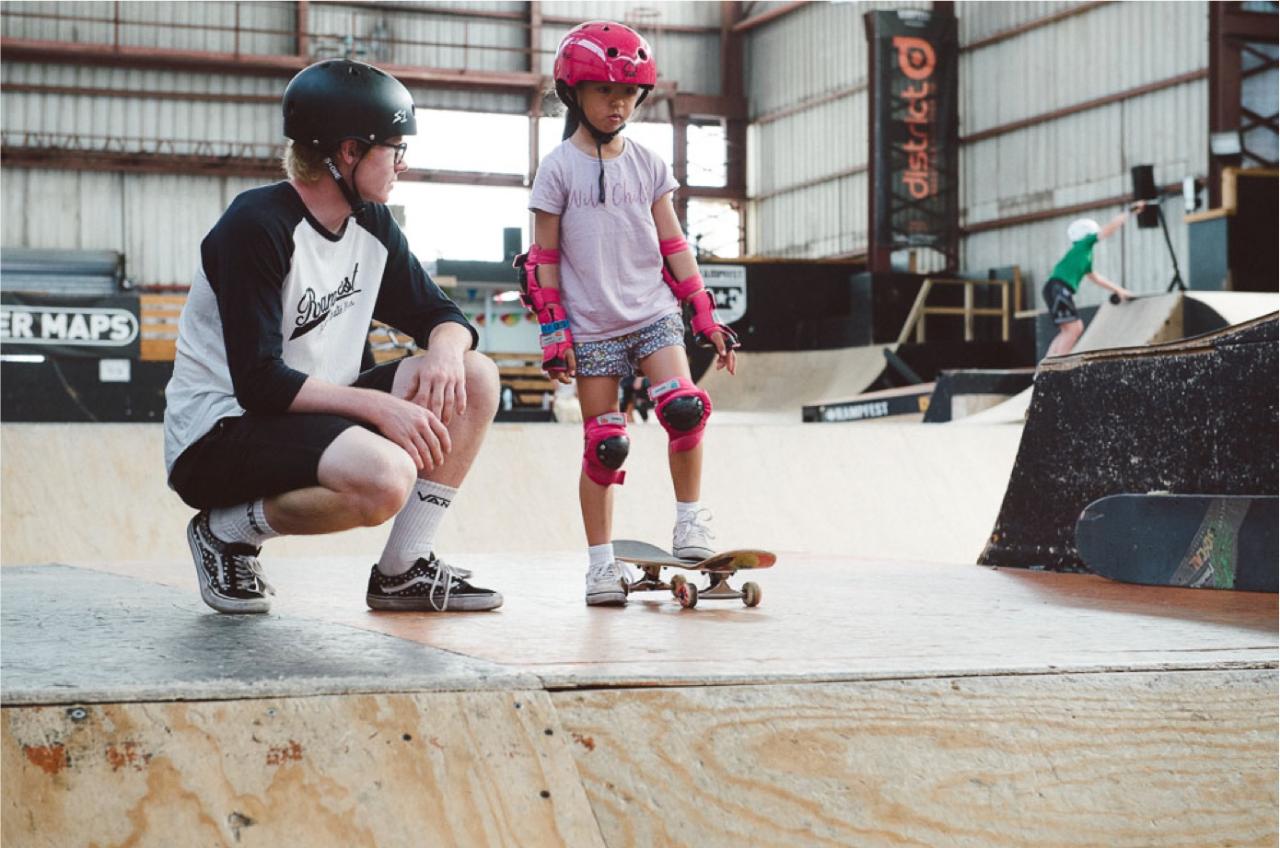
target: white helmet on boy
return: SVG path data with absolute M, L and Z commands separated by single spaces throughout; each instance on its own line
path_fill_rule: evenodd
M 1095 220 L 1087 218 L 1082 218 L 1074 220 L 1070 223 L 1067 229 L 1067 237 L 1070 242 L 1074 243 L 1092 234 L 1097 234 L 1100 230 L 1100 226 Z

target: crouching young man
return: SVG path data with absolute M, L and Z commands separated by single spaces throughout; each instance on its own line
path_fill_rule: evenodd
M 166 389 L 165 456 L 169 485 L 198 512 L 186 529 L 203 600 L 223 613 L 266 613 L 273 593 L 258 557 L 264 542 L 285 534 L 323 534 L 393 521 L 388 541 L 369 577 L 365 602 L 374 609 L 434 611 L 496 609 L 502 595 L 469 583 L 470 573 L 445 564 L 432 549 L 436 531 L 475 457 L 497 408 L 498 376 L 493 362 L 474 350 L 478 336 L 460 311 L 426 274 L 386 206 L 416 124 L 412 98 L 401 82 L 371 66 L 346 59 L 312 64 L 289 82 L 283 101 L 287 180 L 244 192 L 235 199 L 201 244 L 200 264 L 181 316 L 174 373 Z M 366 338 L 372 318 L 412 335 L 424 353 L 374 367 Z

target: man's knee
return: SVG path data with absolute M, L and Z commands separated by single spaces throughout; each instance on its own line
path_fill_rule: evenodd
M 393 518 L 400 510 L 411 493 L 417 478 L 417 469 L 409 455 L 397 446 L 389 445 L 390 450 L 380 452 L 379 456 L 370 462 L 365 473 L 358 479 L 355 494 L 359 500 L 358 509 L 363 526 L 378 526 Z
M 409 496 L 415 484 L 417 472 L 414 462 L 403 449 L 386 439 L 362 428 L 352 427 L 336 440 L 321 458 L 321 484 L 347 498 L 351 509 L 357 516 L 362 526 L 378 526 L 396 515 Z
M 500 385 L 498 367 L 491 357 L 476 351 L 468 351 L 464 358 L 467 399 L 468 407 L 481 414 L 487 420 L 491 420 L 498 409 Z

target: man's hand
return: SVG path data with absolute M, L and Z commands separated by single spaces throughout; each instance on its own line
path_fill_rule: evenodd
M 732 348 L 727 348 L 725 334 L 716 330 L 710 335 L 717 354 L 716 370 L 722 370 L 727 368 L 730 374 L 734 375 L 736 371 L 736 351 Z
M 398 396 L 429 411 L 446 426 L 451 423 L 453 416 L 465 413 L 467 403 L 464 352 L 451 346 L 441 345 L 429 347 L 427 351 L 406 361 L 401 367 L 409 370 L 409 380 Z
M 410 455 L 419 471 L 431 471 L 443 464 L 451 448 L 451 440 L 447 428 L 438 415 L 414 402 L 380 392 L 372 391 L 369 396 L 375 404 L 370 419 L 382 435 L 402 448 Z

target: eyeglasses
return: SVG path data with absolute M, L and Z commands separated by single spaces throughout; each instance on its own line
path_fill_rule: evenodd
M 405 156 L 409 143 L 403 142 L 396 144 L 391 144 L 383 142 L 378 142 L 374 145 L 391 148 L 395 150 L 394 159 L 394 164 L 397 165 L 401 164 Z

